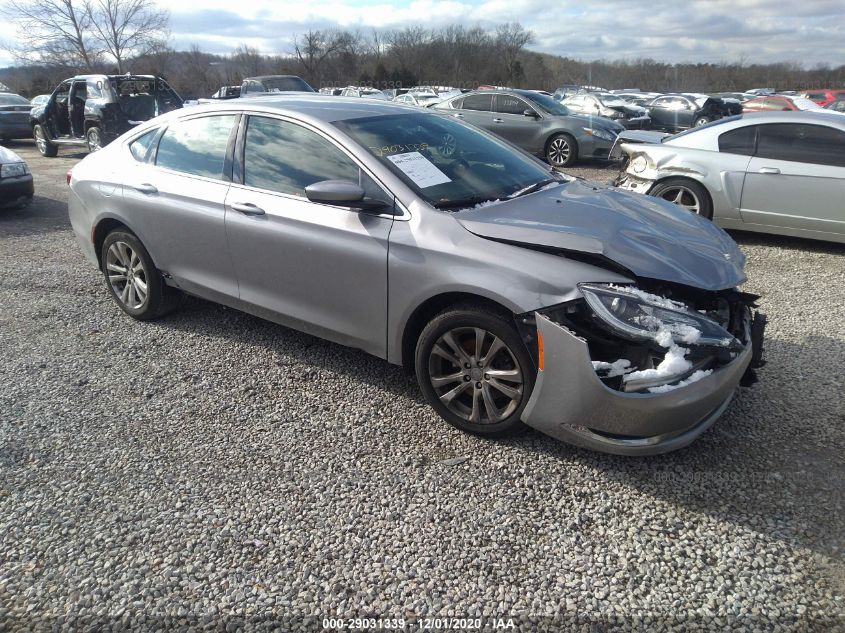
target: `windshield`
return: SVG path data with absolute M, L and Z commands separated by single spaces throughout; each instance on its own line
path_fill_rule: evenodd
M 515 194 L 533 185 L 559 179 L 549 169 L 498 141 L 491 135 L 451 119 L 428 113 L 421 112 L 335 121 L 334 125 L 351 137 L 427 202 L 437 207 L 456 209 L 469 207 Z
M 23 97 L 15 94 L 9 95 L 0 95 L 0 105 L 31 105 L 30 102 Z
M 554 115 L 565 116 L 571 114 L 567 107 L 563 105 L 552 97 L 537 93 L 520 93 L 520 95 L 528 99 L 541 110 L 549 114 Z
M 791 99 L 793 103 L 799 110 L 819 109 L 822 107 L 810 99 L 798 97 L 799 98 L 793 98 Z
M 599 100 L 602 104 L 609 107 L 616 106 L 625 106 L 629 104 L 619 96 L 607 93 L 597 93 L 599 94 L 594 94 Z
M 262 92 L 261 87 L 266 92 L 283 92 L 294 91 L 315 92 L 301 77 L 272 77 L 259 80 L 259 85 L 249 85 L 249 92 Z

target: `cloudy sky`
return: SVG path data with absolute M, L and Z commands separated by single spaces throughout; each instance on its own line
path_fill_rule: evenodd
M 641 0 L 603 0 L 590 2 L 567 0 L 328 0 L 324 1 L 304 0 L 184 0 L 174 1 L 155 0 L 171 11 L 172 46 L 182 50 L 195 43 L 208 52 L 228 53 L 242 41 L 267 53 L 290 53 L 292 36 L 312 28 L 342 27 L 365 31 L 414 25 L 434 27 L 455 23 L 491 27 L 500 22 L 518 21 L 536 33 L 532 49 L 584 59 L 611 59 L 649 57 L 669 62 L 744 60 L 748 62 L 794 61 L 809 67 L 818 63 L 845 64 L 845 0 L 804 0 L 788 3 L 781 0 L 685 0 L 680 2 Z M 4 20 L 0 25 L 0 39 L 12 39 L 15 33 Z

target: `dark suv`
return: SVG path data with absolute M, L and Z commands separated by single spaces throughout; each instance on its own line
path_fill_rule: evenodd
M 44 105 L 33 107 L 30 116 L 30 122 L 39 152 L 44 156 L 57 156 L 59 146 L 87 146 L 89 151 L 96 151 L 133 127 L 156 116 L 183 107 L 182 99 L 163 79 L 155 76 L 126 74 L 122 75 L 80 75 L 64 81 L 57 87 Z

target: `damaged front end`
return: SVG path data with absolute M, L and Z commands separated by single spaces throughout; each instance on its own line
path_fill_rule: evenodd
M 762 365 L 762 337 L 766 317 L 754 312 L 756 297 L 736 290 L 702 291 L 675 284 L 655 283 L 644 290 L 640 287 L 604 284 L 581 284 L 582 298 L 521 316 L 523 331 L 541 353 L 538 359 L 538 380 L 522 418 L 526 423 L 554 437 L 596 450 L 620 454 L 657 454 L 685 446 L 710 427 L 726 408 L 737 384 L 754 382 L 753 369 Z

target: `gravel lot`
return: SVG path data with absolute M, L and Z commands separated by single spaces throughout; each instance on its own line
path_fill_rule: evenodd
M 766 365 L 756 386 L 740 390 L 723 419 L 687 450 L 651 459 L 620 458 L 581 451 L 532 432 L 500 442 L 463 435 L 445 424 L 424 404 L 413 378 L 380 360 L 199 300 L 189 299 L 181 311 L 156 323 L 133 323 L 109 298 L 97 271 L 82 257 L 66 219 L 64 174 L 82 154 L 43 160 L 28 142 L 13 145 L 35 171 L 37 198 L 29 209 L 0 215 L 0 630 L 97 627 L 163 629 L 192 625 L 320 630 L 323 617 L 405 618 L 409 629 L 421 629 L 417 617 L 480 616 L 487 631 L 499 616 L 526 630 L 559 630 L 581 624 L 581 630 L 845 630 L 843 503 L 845 432 L 845 248 L 832 244 L 735 233 L 748 257 L 748 291 L 761 294 L 770 320 Z M 591 166 L 570 171 L 605 182 L 615 174 L 612 168 Z

